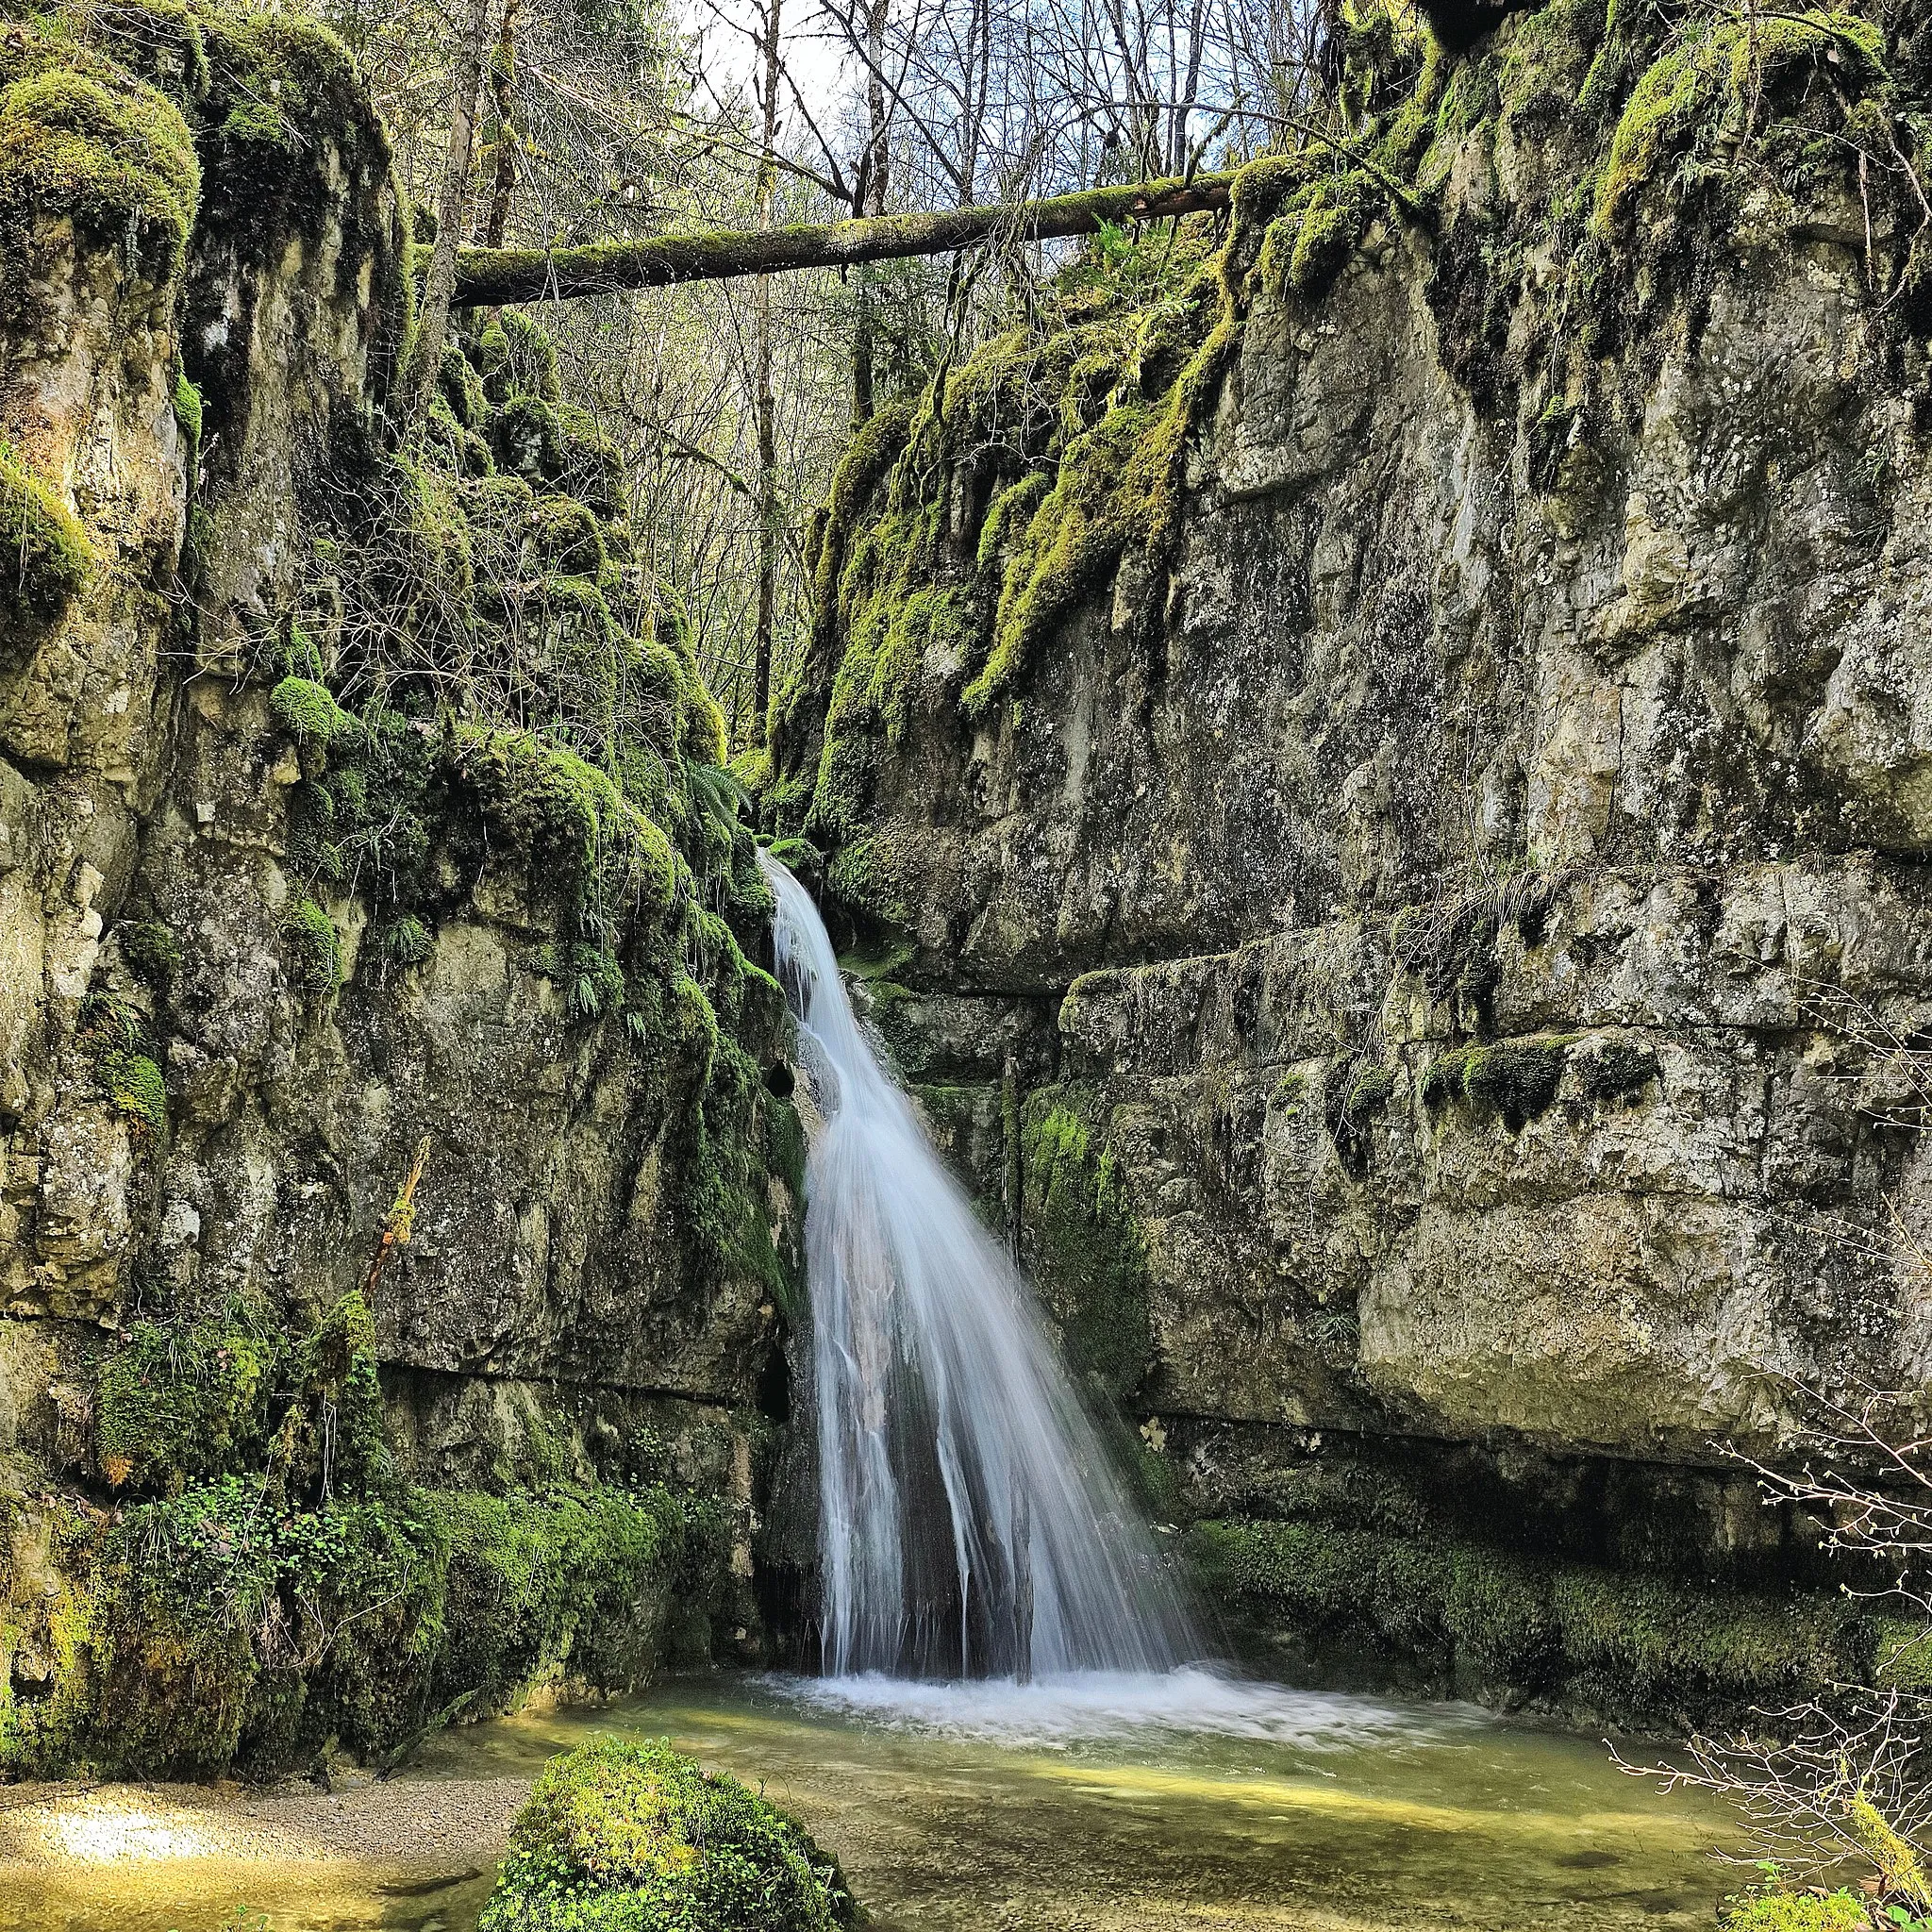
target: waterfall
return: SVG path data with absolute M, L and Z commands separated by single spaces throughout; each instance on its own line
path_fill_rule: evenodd
M 824 1666 L 835 1676 L 872 1672 L 905 1677 L 1035 1677 L 1091 1671 L 1142 1673 L 1167 1670 L 1195 1651 L 1186 1613 L 1061 1367 L 1023 1279 L 929 1145 L 909 1102 L 882 1071 L 856 1019 L 825 929 L 808 892 L 769 857 L 761 861 L 776 898 L 774 938 L 779 976 L 797 1022 L 801 1085 L 810 1124 L 806 1226 L 820 1468 Z

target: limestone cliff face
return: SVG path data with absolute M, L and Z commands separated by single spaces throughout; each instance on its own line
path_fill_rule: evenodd
M 382 413 L 409 330 L 406 230 L 381 129 L 341 47 L 299 22 L 157 7 L 97 9 L 76 42 L 0 22 L 0 1763 L 271 1761 L 327 1738 L 381 1749 L 460 1692 L 499 1702 L 516 1684 L 432 1651 L 477 1640 L 464 1620 L 529 1626 L 528 1671 L 627 1682 L 662 1652 L 668 1570 L 598 1610 L 594 1593 L 675 1530 L 624 1498 L 665 1481 L 722 1501 L 734 1580 L 692 1600 L 742 1626 L 760 1401 L 794 1249 L 796 1122 L 758 1083 L 778 1052 L 783 1003 L 738 947 L 758 943 L 765 911 L 748 834 L 706 810 L 693 771 L 719 758 L 715 711 L 616 552 L 622 532 L 571 461 L 602 462 L 528 329 L 452 350 L 427 447 L 401 463 Z M 204 1484 L 240 1469 L 325 1517 L 343 1475 L 359 1348 L 379 1362 L 389 1443 L 368 1507 L 399 1522 L 410 1577 L 442 1579 L 354 1668 L 412 1686 L 408 1710 L 285 1723 L 291 1661 L 224 1623 L 247 1593 L 193 1582 Z M 354 669 L 356 599 L 426 637 L 411 558 L 452 559 L 462 623 L 507 517 L 541 531 L 523 564 L 584 626 L 612 685 L 644 681 L 636 742 L 658 790 L 629 791 L 554 742 L 411 701 L 407 677 L 354 717 L 325 689 Z M 117 1541 L 123 1504 L 162 1512 L 142 1533 L 199 1598 L 114 1623 L 145 1574 Z M 365 1312 L 360 1284 L 419 1148 L 426 1152 L 410 1230 Z M 458 1611 L 458 1593 L 515 1573 L 524 1597 Z M 583 1506 L 631 1543 L 605 1548 L 556 1512 Z M 252 1574 L 270 1602 L 295 1558 L 276 1549 Z M 337 1332 L 353 1343 L 347 1369 L 317 1370 Z M 558 527 L 576 548 L 565 566 L 541 548 Z M 393 576 L 351 580 L 378 550 Z M 498 1530 L 522 1551 L 492 1570 Z
M 1463 58 L 1369 25 L 1350 46 L 1351 155 L 1258 163 L 1243 180 L 1232 230 L 1124 316 L 1073 276 L 1057 335 L 998 341 L 847 459 L 820 575 L 836 591 L 814 665 L 781 706 L 769 809 L 828 855 L 825 881 L 874 954 L 874 1016 L 961 1162 L 1009 1213 L 1075 1353 L 1156 1449 L 1167 1495 L 1202 1513 L 1276 1517 L 1352 1457 L 1384 1473 L 1324 1521 L 1378 1527 L 1376 1494 L 1544 1553 L 1699 1576 L 1788 1574 L 1790 1526 L 1722 1469 L 1718 1444 L 1774 1442 L 1798 1382 L 1923 1387 L 1932 1367 L 1932 1291 L 1917 1256 L 1929 1186 L 1908 1066 L 1873 1041 L 1916 1040 L 1932 996 L 1932 746 L 1924 724 L 1932 632 L 1932 481 L 1916 199 L 1859 198 L 1857 162 L 1796 163 L 1802 143 L 1852 111 L 1895 126 L 1924 85 L 1924 30 L 1840 17 L 1793 34 L 1757 69 L 1694 7 L 1666 35 L 1577 0 L 1520 13 Z

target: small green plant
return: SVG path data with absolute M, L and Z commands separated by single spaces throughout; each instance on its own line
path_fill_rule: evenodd
M 164 1077 L 147 1036 L 146 1021 L 135 1008 L 109 995 L 94 994 L 84 1004 L 76 1041 L 92 1062 L 100 1090 L 128 1124 L 131 1141 L 143 1152 L 164 1137 L 167 1129 L 167 1098 Z
M 118 929 L 121 951 L 130 969 L 146 985 L 161 993 L 171 989 L 184 960 L 180 945 L 171 926 L 158 919 L 125 921 Z
M 421 964 L 428 958 L 433 948 L 433 939 L 424 923 L 413 914 L 404 914 L 384 928 L 379 943 L 383 960 L 395 967 L 408 968 Z

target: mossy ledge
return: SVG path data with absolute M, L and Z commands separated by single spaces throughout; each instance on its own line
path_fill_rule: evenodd
M 398 1477 L 383 1420 L 371 1317 L 360 1294 L 350 1294 L 293 1341 L 257 1306 L 142 1323 L 99 1365 L 92 1455 L 111 1509 L 15 1466 L 0 1497 L 0 1584 L 58 1576 L 43 1641 L 16 1622 L 8 1636 L 13 1669 L 0 1696 L 0 1769 L 27 1775 L 275 1774 L 338 1749 L 380 1765 L 441 1723 L 506 1708 L 537 1685 L 601 1692 L 640 1687 L 661 1664 L 684 1619 L 724 1590 L 728 1526 L 724 1513 L 696 1498 L 568 1476 L 499 1491 L 423 1487 Z
M 1778 1594 L 1723 1589 L 1660 1574 L 1593 1568 L 1459 1539 L 1353 1528 L 1327 1522 L 1228 1520 L 1199 1522 L 1188 1534 L 1187 1554 L 1197 1580 L 1258 1656 L 1407 1675 L 1419 1690 L 1559 1711 L 1570 1718 L 1631 1727 L 1699 1725 L 1777 1706 L 1825 1681 L 1870 1681 L 1880 1657 L 1879 1622 L 1847 1596 L 1818 1591 Z

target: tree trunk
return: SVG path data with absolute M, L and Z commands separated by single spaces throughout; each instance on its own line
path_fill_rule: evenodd
M 891 0 L 867 0 L 865 22 L 868 74 L 867 89 L 868 142 L 862 167 L 863 197 L 856 214 L 874 217 L 884 213 L 888 198 L 889 121 L 883 73 L 885 29 L 889 19 Z M 875 279 L 873 263 L 859 267 L 853 353 L 853 426 L 861 426 L 874 412 Z
M 484 244 L 491 249 L 503 247 L 514 188 L 517 141 L 513 125 L 515 30 L 521 0 L 507 0 L 490 74 L 492 104 L 496 119 L 491 192 L 483 237 Z
M 774 651 L 778 542 L 775 425 L 770 276 L 760 275 L 757 286 L 757 425 L 758 458 L 758 571 L 752 722 L 760 744 L 766 740 Z M 782 0 L 769 0 L 764 28 L 763 144 L 758 185 L 761 231 L 770 232 L 775 224 L 777 102 Z
M 491 44 L 495 0 L 474 0 L 467 36 L 458 58 L 453 83 L 448 149 L 438 212 L 439 227 L 425 281 L 414 361 L 406 399 L 406 420 L 412 425 L 425 413 L 439 375 L 449 313 L 459 283 L 460 242 L 472 160 L 476 108 Z
M 1006 230 L 1021 239 L 1039 240 L 1094 233 L 1104 221 L 1117 225 L 1228 208 L 1235 174 L 1224 174 L 1096 190 L 1025 204 L 971 207 L 931 213 L 881 216 L 823 225 L 658 237 L 633 242 L 606 242 L 566 250 L 477 249 L 462 251 L 456 277 L 456 302 L 467 306 L 566 299 L 700 280 L 845 266 L 952 252 Z

